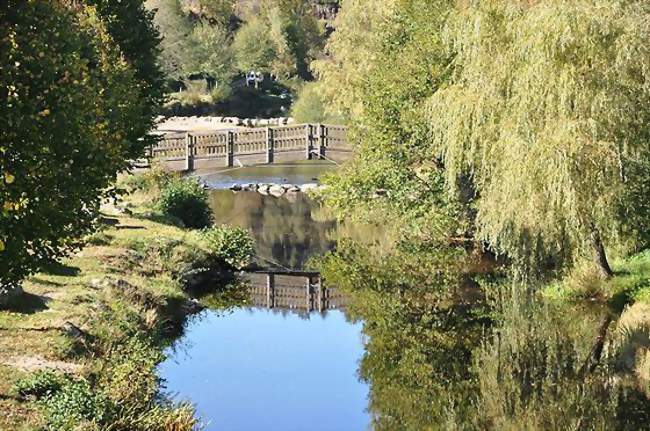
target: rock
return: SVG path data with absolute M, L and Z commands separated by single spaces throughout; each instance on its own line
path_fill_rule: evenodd
M 85 334 L 82 330 L 72 323 L 67 321 L 61 326 L 61 331 L 66 335 L 72 338 L 85 338 Z
M 230 188 L 230 190 L 235 191 L 242 191 L 243 188 L 242 185 L 238 184 L 233 184 Z
M 277 184 L 273 184 L 269 189 L 269 194 L 274 195 L 272 196 L 278 197 L 282 196 L 285 192 L 285 188 L 282 186 Z
M 183 304 L 183 312 L 186 314 L 195 314 L 200 312 L 204 310 L 205 306 L 201 304 L 198 300 L 194 299 L 190 299 Z
M 295 185 L 291 185 L 287 188 L 287 192 L 293 193 L 297 193 L 301 191 L 301 189 L 299 186 Z
M 241 190 L 244 191 L 251 191 L 253 188 L 253 184 L 249 183 L 248 183 L 241 185 Z
M 303 184 L 300 188 L 303 193 L 307 193 L 308 192 L 317 190 L 319 188 L 318 184 L 314 183 L 306 183 L 308 184 Z
M 257 192 L 263 195 L 268 195 L 269 193 L 270 186 L 267 184 L 262 184 L 258 186 Z

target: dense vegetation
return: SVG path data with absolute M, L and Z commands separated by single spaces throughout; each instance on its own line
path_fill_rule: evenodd
M 650 287 L 648 265 L 650 142 L 648 124 L 650 7 L 643 1 L 578 0 L 431 2 L 344 0 L 325 50 L 331 55 L 312 65 L 319 79 L 313 85 L 330 115 L 347 117 L 356 149 L 354 161 L 329 178 L 324 200 L 342 217 L 383 225 L 387 232 L 382 240 L 347 240 L 322 262 L 325 277 L 349 291 L 351 316 L 363 320 L 368 341 L 360 372 L 371 385 L 370 405 L 375 429 L 638 429 L 646 426 L 650 412 L 648 397 L 648 336 L 647 297 Z
M 161 77 L 156 61 L 158 37 L 149 14 L 138 1 L 114 1 L 72 2 L 50 1 L 29 2 L 11 1 L 0 10 L 0 94 L 3 101 L 0 107 L 0 207 L 0 290 L 14 289 L 25 276 L 68 251 L 79 237 L 90 229 L 97 214 L 101 194 L 115 178 L 116 173 L 128 166 L 127 160 L 138 157 L 149 140 L 146 136 L 162 98 Z
M 328 45 L 332 58 L 317 65 L 330 110 L 347 114 L 356 133 L 357 160 L 334 181 L 335 189 L 328 200 L 344 213 L 351 209 L 386 209 L 406 226 L 417 225 L 419 240 L 454 239 L 476 244 L 508 259 L 524 278 L 570 267 L 582 259 L 592 258 L 604 277 L 612 276 L 606 252 L 630 252 L 647 247 L 647 197 L 639 192 L 650 184 L 649 110 L 648 63 L 649 7 L 643 2 L 582 1 L 567 3 L 563 1 L 517 2 L 471 2 L 463 6 L 445 1 L 428 2 L 425 7 L 416 2 L 396 1 L 372 10 L 363 1 L 344 2 L 335 33 Z M 386 199 L 369 199 L 380 188 Z M 363 55 L 357 56 L 358 46 L 366 47 Z
M 168 107 L 186 106 L 190 108 L 205 105 L 229 114 L 267 115 L 280 113 L 279 108 L 287 104 L 285 99 L 272 98 L 284 92 L 289 93 L 299 91 L 304 82 L 312 80 L 311 62 L 322 56 L 327 33 L 325 19 L 319 19 L 315 2 L 307 0 L 263 0 L 259 1 L 203 0 L 192 2 L 181 0 L 148 0 L 148 7 L 156 11 L 155 21 L 163 37 L 160 59 L 172 88 L 182 90 L 174 95 Z M 251 71 L 262 73 L 266 78 L 259 89 L 247 88 L 244 76 Z

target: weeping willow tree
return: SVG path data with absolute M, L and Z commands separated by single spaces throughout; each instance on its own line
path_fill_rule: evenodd
M 645 1 L 579 0 L 547 0 L 531 1 L 475 0 L 457 8 L 449 17 L 442 38 L 452 59 L 450 80 L 431 96 L 427 107 L 431 128 L 432 153 L 442 161 L 446 182 L 454 192 L 461 189 L 461 178 L 470 178 L 476 207 L 476 237 L 529 269 L 547 263 L 557 268 L 591 252 L 604 278 L 612 275 L 605 247 L 619 241 L 629 230 L 631 207 L 647 205 L 648 193 L 638 193 L 648 181 L 650 113 L 650 5 Z M 647 219 L 636 225 L 647 226 Z

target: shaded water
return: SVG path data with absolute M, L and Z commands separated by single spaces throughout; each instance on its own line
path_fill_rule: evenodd
M 294 269 L 305 268 L 310 257 L 324 254 L 335 246 L 334 236 L 338 224 L 303 193 L 287 194 L 280 198 L 265 196 L 255 192 L 244 192 L 234 193 L 228 190 L 211 190 L 210 201 L 216 223 L 243 227 L 250 231 L 255 241 L 256 263 L 264 267 L 274 264 Z

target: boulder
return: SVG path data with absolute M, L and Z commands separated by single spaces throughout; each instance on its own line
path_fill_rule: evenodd
M 242 185 L 238 184 L 233 184 L 230 188 L 230 190 L 235 191 L 242 191 L 243 188 Z
M 300 186 L 301 191 L 304 193 L 317 190 L 319 188 L 318 184 L 314 183 L 308 183 Z
M 267 184 L 262 184 L 258 186 L 257 191 L 259 193 L 263 195 L 268 195 L 269 193 L 270 186 Z
M 14 287 L 0 287 L 0 309 L 1 309 L 10 305 L 14 299 L 23 294 L 23 290 L 19 285 Z
M 282 196 L 286 191 L 284 187 L 281 185 L 275 184 L 270 187 L 269 188 L 269 194 L 274 195 L 272 196 L 278 197 Z

